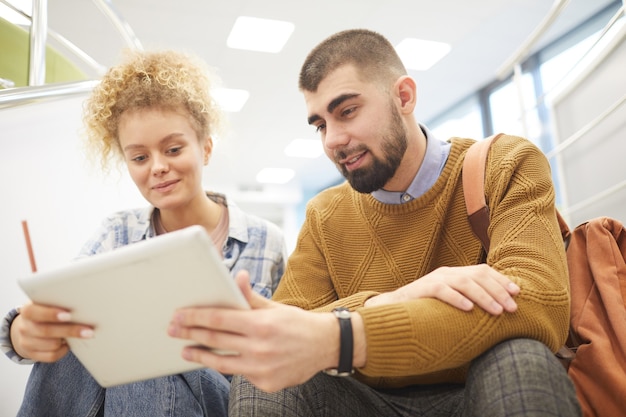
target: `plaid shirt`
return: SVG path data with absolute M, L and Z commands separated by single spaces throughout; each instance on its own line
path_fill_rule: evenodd
M 229 227 L 228 236 L 222 249 L 224 263 L 231 272 L 233 277 L 242 269 L 250 272 L 250 280 L 253 290 L 268 298 L 272 296 L 284 271 L 287 254 L 283 233 L 276 225 L 258 217 L 247 214 L 232 203 L 227 204 L 224 196 L 216 193 L 206 193 L 209 198 L 228 207 L 229 217 Z M 128 210 L 115 213 L 105 219 L 97 232 L 88 240 L 77 257 L 91 256 L 157 236 L 151 222 L 154 207 L 149 207 Z M 13 349 L 10 338 L 10 325 L 19 312 L 15 307 L 3 319 L 0 331 L 0 349 L 14 362 L 32 365 L 32 361 L 22 358 Z

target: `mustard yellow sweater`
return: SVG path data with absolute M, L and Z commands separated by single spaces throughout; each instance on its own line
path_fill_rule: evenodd
M 363 307 L 364 301 L 377 294 L 390 291 L 416 280 L 439 267 L 472 265 L 482 262 L 481 244 L 469 227 L 462 191 L 461 171 L 464 155 L 473 140 L 453 138 L 450 155 L 440 177 L 429 191 L 409 203 L 394 205 L 380 203 L 370 195 L 357 193 L 346 183 L 323 191 L 309 202 L 304 223 L 285 273 L 274 296 L 275 300 L 309 310 L 328 311 L 337 306 L 346 306 L 363 316 L 367 346 L 367 365 L 356 372 L 357 378 L 373 387 L 398 387 L 415 384 L 464 381 L 469 362 L 498 342 L 511 338 L 526 337 L 542 341 L 555 352 L 566 339 L 569 320 L 569 286 L 564 248 L 555 215 L 555 196 L 548 163 L 542 152 L 526 139 L 505 135 L 493 144 L 488 161 L 485 189 L 491 214 L 489 265 L 510 277 L 522 290 L 516 298 L 518 311 L 492 317 L 477 306 L 470 312 L 464 312 L 436 299 L 422 299 L 379 307 Z

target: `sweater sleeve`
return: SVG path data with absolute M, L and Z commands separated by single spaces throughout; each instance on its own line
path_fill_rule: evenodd
M 319 212 L 309 207 L 307 211 L 306 219 L 298 238 L 296 249 L 289 258 L 286 266 L 286 270 L 273 297 L 274 300 L 308 310 L 325 311 L 331 311 L 334 307 L 341 306 L 354 310 L 363 305 L 368 298 L 378 294 L 378 292 L 370 291 L 357 292 L 346 297 L 339 299 L 336 289 L 337 283 L 332 280 L 330 271 L 331 265 L 326 261 L 317 228 L 315 224 L 319 219 Z

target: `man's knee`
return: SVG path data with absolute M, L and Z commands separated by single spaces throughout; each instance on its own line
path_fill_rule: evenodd
M 555 356 L 545 344 L 536 340 L 523 338 L 512 339 L 502 342 L 495 346 L 477 359 L 478 362 L 483 361 L 494 361 L 501 365 L 513 365 L 520 363 L 533 368 L 537 367 L 542 368 L 556 366 L 561 366 Z
M 512 408 L 530 412 L 522 415 L 534 415 L 531 409 L 550 411 L 557 415 L 580 415 L 574 387 L 565 370 L 552 352 L 541 342 L 530 339 L 511 339 L 498 344 L 474 360 L 470 367 L 466 387 L 466 397 L 472 404 L 472 408 L 483 410 L 497 410 L 513 412 Z
M 536 340 L 519 338 L 505 341 L 495 346 L 473 361 L 468 378 L 479 378 L 486 381 L 497 381 L 498 385 L 524 386 L 525 387 L 536 386 L 540 387 L 550 382 L 552 378 L 567 380 L 565 384 L 569 383 L 567 374 L 558 360 L 546 345 Z
M 292 397 L 287 390 L 270 393 L 261 390 L 257 388 L 244 377 L 240 376 L 234 376 L 231 382 L 230 396 L 229 401 L 229 416 L 237 417 L 262 416 L 280 416 L 284 415 L 284 408 L 290 409 L 290 400 Z

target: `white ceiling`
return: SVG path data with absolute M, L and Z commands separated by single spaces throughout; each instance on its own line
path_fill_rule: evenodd
M 301 186 L 310 191 L 320 189 L 339 178 L 337 171 L 323 155 L 317 159 L 295 159 L 284 156 L 284 148 L 293 138 L 315 138 L 314 132 L 307 124 L 303 100 L 297 88 L 297 77 L 304 58 L 316 44 L 332 33 L 349 28 L 368 28 L 381 32 L 395 45 L 407 36 L 451 43 L 451 53 L 427 72 L 411 72 L 418 82 L 419 101 L 416 116 L 420 121 L 427 121 L 452 104 L 495 79 L 497 69 L 511 56 L 540 23 L 554 5 L 550 0 L 322 0 L 302 3 L 296 0 L 112 0 L 114 7 L 128 23 L 145 49 L 174 48 L 198 54 L 217 69 L 225 87 L 249 90 L 250 98 L 241 112 L 229 114 L 230 134 L 218 143 L 206 177 L 206 187 L 235 194 L 243 204 L 266 201 L 297 201 Z M 64 36 L 104 66 L 115 65 L 125 44 L 119 33 L 93 2 L 82 0 L 49 1 L 48 8 L 48 27 Z M 233 23 L 241 15 L 288 21 L 295 24 L 295 29 L 283 50 L 277 54 L 244 51 L 227 48 L 226 41 Z M 540 45 L 567 31 L 613 1 L 609 0 L 571 0 L 560 16 L 542 39 Z M 297 173 L 295 178 L 283 187 L 263 187 L 254 180 L 258 171 L 266 166 L 294 169 Z

